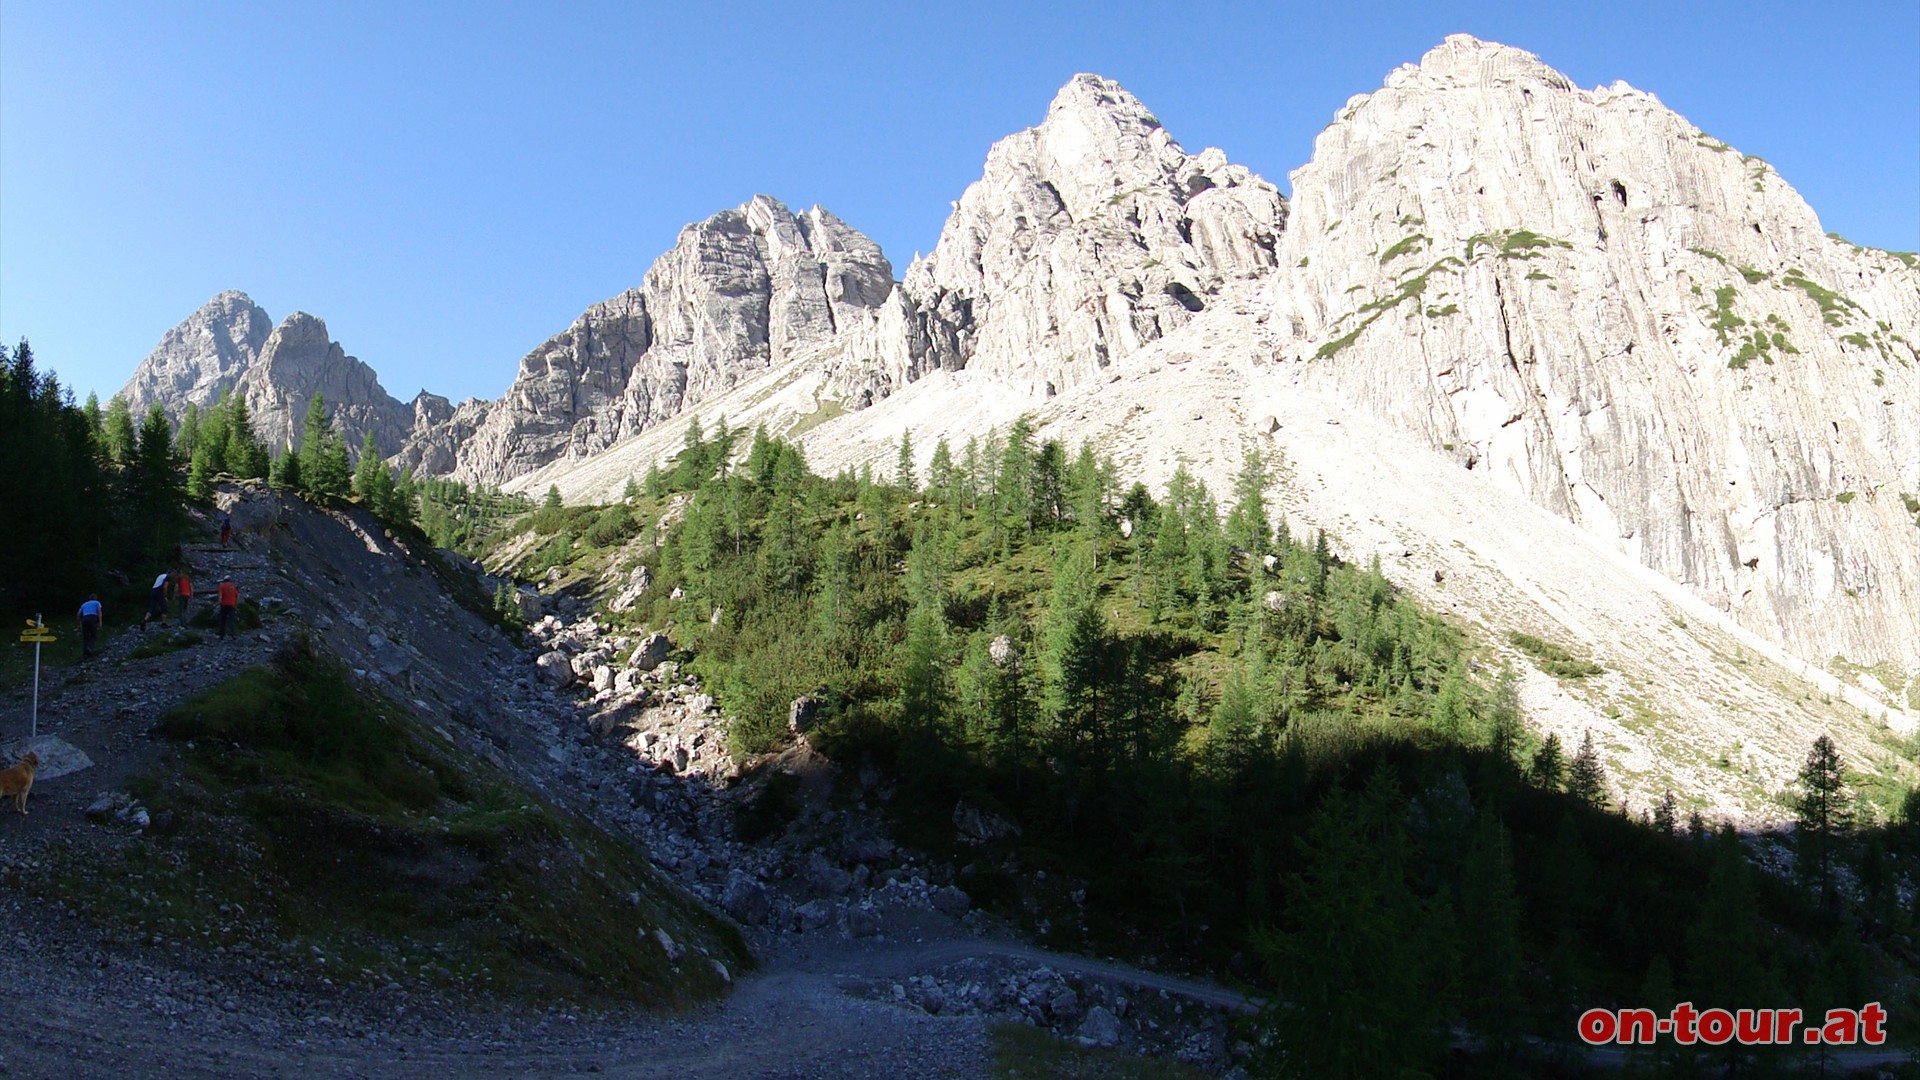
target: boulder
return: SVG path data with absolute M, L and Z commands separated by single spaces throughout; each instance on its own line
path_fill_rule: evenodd
M 991 812 L 962 801 L 957 804 L 952 816 L 953 823 L 962 836 L 977 842 L 991 841 L 1021 835 L 1020 828 Z
M 536 661 L 536 665 L 545 681 L 556 688 L 563 688 L 571 684 L 575 677 L 570 661 L 563 651 L 553 650 L 541 655 Z
M 967 913 L 971 905 L 970 897 L 962 890 L 953 886 L 942 886 L 931 891 L 930 899 L 935 909 L 946 915 L 957 918 Z
M 803 932 L 813 932 L 829 926 L 833 922 L 835 906 L 829 901 L 817 899 L 801 905 L 794 910 L 794 922 L 797 929 Z
M 596 693 L 608 691 L 613 688 L 614 680 L 614 673 L 611 667 L 605 664 L 595 664 L 590 671 L 591 685 Z
M 721 898 L 721 905 L 732 918 L 745 925 L 759 925 L 765 922 L 771 914 L 772 902 L 769 892 L 763 884 L 744 871 L 734 870 L 729 877 Z
M 1001 670 L 1019 670 L 1019 656 L 1010 638 L 1003 634 L 993 638 L 989 645 L 989 658 Z
M 629 661 L 630 666 L 642 672 L 652 671 L 666 659 L 672 648 L 671 643 L 666 634 L 662 632 L 654 632 L 644 639 L 636 648 Z
M 1104 1006 L 1096 1005 L 1088 1010 L 1074 1036 L 1085 1046 L 1112 1047 L 1119 1045 L 1122 1039 L 1122 1030 L 1119 1020 Z
M 823 702 L 812 695 L 802 695 L 790 702 L 789 717 L 789 731 L 795 734 L 804 734 L 810 730 L 818 720 Z
M 632 570 L 617 593 L 608 603 L 609 610 L 619 612 L 630 611 L 650 587 L 652 580 L 650 570 L 644 565 L 639 565 Z

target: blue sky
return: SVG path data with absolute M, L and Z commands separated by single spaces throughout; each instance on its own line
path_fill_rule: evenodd
M 1920 3 L 1311 4 L 1023 3 L 567 5 L 472 3 L 183 4 L 9 0 L 0 7 L 0 341 L 30 337 L 40 358 L 80 393 L 112 394 L 165 331 L 223 288 L 246 289 L 275 319 L 306 309 L 403 400 L 422 387 L 454 397 L 499 395 L 522 355 L 594 302 L 634 285 L 684 225 L 764 191 L 798 208 L 819 202 L 877 240 L 902 273 L 916 250 L 927 250 L 994 139 L 1039 121 L 1054 91 L 1078 70 L 1108 74 L 1140 96 L 1190 151 L 1212 144 L 1282 186 L 1342 103 L 1456 31 L 1528 48 L 1585 87 L 1626 79 L 1740 150 L 1765 156 L 1812 204 L 1828 229 L 1874 247 L 1920 248 Z

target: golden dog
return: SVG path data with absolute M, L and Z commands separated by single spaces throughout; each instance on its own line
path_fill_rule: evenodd
M 0 772 L 0 798 L 12 796 L 15 808 L 22 814 L 26 814 L 26 802 L 40 760 L 37 753 L 29 751 L 17 764 Z

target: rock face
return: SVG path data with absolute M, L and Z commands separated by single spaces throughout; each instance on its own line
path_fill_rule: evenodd
M 481 482 L 500 482 L 562 457 L 587 457 L 656 422 L 715 398 L 754 373 L 818 349 L 842 335 L 872 326 L 894 286 L 891 266 L 874 243 L 819 206 L 797 216 L 773 198 L 760 196 L 684 230 L 676 246 L 654 264 L 639 287 L 590 308 L 570 327 L 524 357 L 514 383 L 497 403 L 466 403 L 436 422 L 439 405 L 423 413 L 403 462 Z
M 177 418 L 189 404 L 209 407 L 226 391 L 244 396 L 255 431 L 272 449 L 298 445 L 307 407 L 315 394 L 323 395 L 342 434 L 356 449 L 369 431 L 384 454 L 396 453 L 414 425 L 413 410 L 395 400 L 381 386 L 373 370 L 329 338 L 324 321 L 297 311 L 274 328 L 266 312 L 239 291 L 220 293 L 164 337 L 121 392 L 137 416 L 156 402 Z
M 1197 156 L 1186 154 L 1142 103 L 1111 80 L 1082 73 L 1058 92 L 1042 125 L 1002 140 L 990 150 L 983 176 L 962 194 L 933 254 L 911 267 L 904 288 L 925 339 L 925 367 L 972 368 L 1005 377 L 1043 397 L 1094 377 L 1110 364 L 1189 321 L 1228 280 L 1256 277 L 1273 268 L 1288 209 L 1277 189 L 1212 148 Z
M 1357 404 L 1694 590 L 1747 626 L 1812 658 L 1920 661 L 1913 644 L 1920 613 L 1920 549 L 1899 492 L 1920 493 L 1920 279 L 1911 262 L 1827 237 L 1814 213 L 1765 162 L 1727 148 L 1646 94 L 1621 84 L 1586 92 L 1521 50 L 1456 36 L 1348 105 L 1317 140 L 1313 162 L 1294 173 L 1294 217 L 1280 246 L 1270 314 L 1293 334 L 1282 351 L 1303 362 L 1303 380 Z

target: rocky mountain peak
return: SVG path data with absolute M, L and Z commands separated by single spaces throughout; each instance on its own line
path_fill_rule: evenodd
M 229 289 L 216 295 L 163 336 L 158 345 L 138 367 L 121 392 L 137 416 L 155 402 L 172 409 L 190 403 L 209 405 L 257 358 L 272 330 L 272 319 L 244 292 Z
M 244 396 L 256 432 L 269 446 L 282 447 L 298 443 L 306 408 L 316 392 L 334 406 L 337 425 L 356 447 L 370 430 L 384 453 L 397 452 L 411 423 L 412 412 L 385 392 L 371 368 L 350 356 L 330 338 L 324 321 L 304 312 L 295 312 L 275 327 L 267 313 L 242 291 L 223 291 L 165 335 L 122 391 L 137 413 L 158 402 L 177 419 L 189 404 L 208 408 L 228 392 Z
M 1253 277 L 1274 265 L 1274 249 L 1286 221 L 1286 202 L 1273 186 L 1213 150 L 1189 156 L 1139 100 L 1111 80 L 1082 73 L 1060 90 L 1041 125 L 1002 139 L 990 150 L 982 177 L 962 194 L 933 253 L 910 268 L 905 290 L 927 326 L 928 366 L 981 369 L 1014 379 L 1042 398 L 1078 383 L 1188 321 L 1228 282 Z

